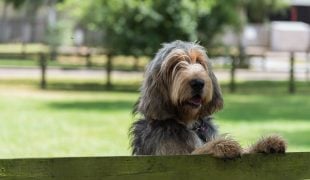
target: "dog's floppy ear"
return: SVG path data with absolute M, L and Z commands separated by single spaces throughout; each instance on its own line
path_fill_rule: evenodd
M 168 44 L 163 44 L 163 48 L 159 50 L 154 58 L 150 63 L 147 68 L 145 74 L 144 81 L 140 90 L 141 94 L 136 105 L 134 110 L 134 114 L 141 113 L 146 119 L 150 119 L 154 120 L 158 119 L 162 120 L 172 118 L 173 114 L 171 111 L 175 111 L 172 106 L 169 100 L 168 89 L 167 84 L 163 83 L 168 79 L 162 74 L 160 74 L 161 66 L 167 55 L 174 49 L 176 45 L 180 41 L 175 41 L 174 43 Z
M 222 109 L 223 107 L 224 101 L 223 101 L 221 89 L 219 85 L 216 77 L 212 71 L 212 69 L 210 63 L 208 63 L 208 74 L 212 82 L 213 92 L 212 98 L 210 102 L 204 107 L 203 111 L 204 116 L 207 115 L 211 115 L 216 112 Z
M 160 119 L 165 119 L 170 118 L 171 114 L 171 113 L 168 112 L 171 111 L 171 105 L 167 104 L 168 103 L 169 103 L 167 91 L 163 82 L 162 76 L 159 75 L 159 68 L 160 66 L 158 65 L 156 60 L 152 62 L 151 63 L 147 69 L 145 75 L 145 79 L 141 88 L 141 95 L 139 98 L 134 111 L 136 113 L 141 113 L 147 119 L 157 120 Z

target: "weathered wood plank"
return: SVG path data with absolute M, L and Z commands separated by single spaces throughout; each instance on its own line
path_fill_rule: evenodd
M 155 179 L 163 180 L 168 179 L 237 179 L 249 179 L 253 180 L 258 179 L 303 179 L 310 178 L 310 153 L 289 153 L 285 155 L 246 155 L 239 159 L 233 160 L 226 160 L 216 159 L 206 155 L 178 156 L 162 156 L 110 157 L 88 157 L 66 158 L 14 159 L 4 159 L 0 160 L 0 178 L 3 179 L 112 179 L 124 179 L 128 180 L 133 179 L 146 179 L 150 180 Z

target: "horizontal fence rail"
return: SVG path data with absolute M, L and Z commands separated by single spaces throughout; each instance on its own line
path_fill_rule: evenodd
M 249 179 L 253 180 L 258 179 L 310 179 L 310 153 L 290 153 L 283 155 L 264 155 L 260 154 L 244 155 L 242 158 L 231 160 L 216 159 L 207 155 L 171 156 L 135 156 L 113 157 L 87 157 L 65 158 L 45 158 L 23 159 L 0 159 L 0 179 L 108 179 L 106 180 L 123 179 L 129 180 L 146 179 L 150 180 L 154 179 L 159 180 L 173 179 L 177 180 L 182 179 L 240 179 Z

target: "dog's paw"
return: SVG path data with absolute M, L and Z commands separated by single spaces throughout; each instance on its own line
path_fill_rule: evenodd
M 281 154 L 285 153 L 287 145 L 286 141 L 282 138 L 278 136 L 274 135 L 273 136 L 265 137 L 260 140 L 250 148 L 249 153 L 262 153 L 266 154 L 283 153 Z
M 219 137 L 207 143 L 203 146 L 199 148 L 198 148 L 192 153 L 195 154 L 209 154 L 215 157 L 220 158 L 231 159 L 241 157 L 242 151 L 242 149 L 239 143 L 236 141 L 230 138 L 226 137 Z

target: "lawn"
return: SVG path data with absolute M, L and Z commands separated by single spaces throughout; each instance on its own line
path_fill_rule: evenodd
M 114 80 L 122 84 L 114 87 L 118 91 L 107 91 L 98 79 L 78 80 L 70 79 L 62 81 L 58 79 L 50 79 L 49 89 L 45 91 L 39 90 L 34 79 L 0 79 L 0 158 L 33 157 L 85 156 L 97 156 L 130 155 L 128 139 L 128 128 L 134 120 L 131 114 L 132 107 L 138 96 L 137 88 L 140 80 L 130 81 L 122 78 Z M 289 151 L 310 151 L 310 98 L 309 84 L 299 83 L 299 92 L 295 95 L 287 95 L 285 82 L 250 82 L 240 83 L 237 93 L 231 94 L 226 91 L 228 85 L 223 82 L 225 105 L 225 109 L 215 115 L 215 122 L 219 125 L 221 133 L 229 133 L 245 146 L 249 145 L 257 139 L 264 135 L 278 133 L 288 140 L 289 146 Z

